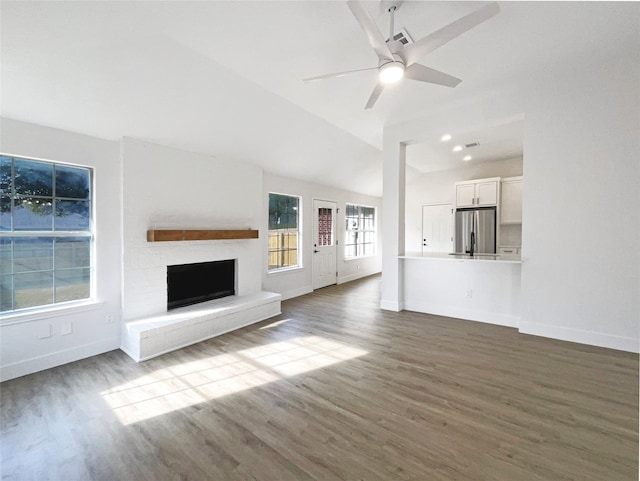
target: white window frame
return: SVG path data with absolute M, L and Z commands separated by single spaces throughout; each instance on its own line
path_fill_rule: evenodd
M 95 271 L 95 172 L 94 168 L 89 166 L 33 157 L 1 152 L 1 156 L 16 159 L 46 163 L 60 166 L 81 168 L 89 171 L 89 186 L 90 190 L 89 201 L 89 226 L 87 230 L 54 230 L 53 225 L 51 230 L 16 230 L 0 231 L 0 238 L 19 239 L 42 237 L 52 238 L 56 239 L 85 237 L 89 238 L 89 296 L 67 301 L 55 302 L 55 287 L 53 293 L 54 303 L 31 306 L 4 311 L 0 311 L 0 324 L 11 324 L 14 319 L 28 320 L 39 313 L 48 312 L 65 312 L 65 310 L 76 306 L 81 307 L 92 306 L 96 304 Z M 14 198 L 15 194 L 13 188 L 9 195 Z M 52 197 L 57 199 L 54 188 Z M 51 272 L 56 273 L 55 264 Z M 14 173 L 12 171 L 12 180 Z
M 344 255 L 345 261 L 375 256 L 377 251 L 377 246 L 378 242 L 377 235 L 377 226 L 378 224 L 377 219 L 378 213 L 376 207 L 367 205 L 352 203 L 346 203 L 345 208 L 345 226 Z M 348 216 L 349 207 L 355 207 L 359 209 L 364 208 L 368 208 L 373 209 L 373 230 L 369 229 L 354 229 L 349 227 L 349 214 Z M 368 254 L 352 255 L 349 254 L 349 249 L 353 249 L 353 246 L 357 246 L 358 244 L 349 243 L 349 233 L 355 232 L 357 237 L 358 234 L 367 232 L 373 234 L 373 252 Z M 365 245 L 363 241 L 361 245 Z
M 303 267 L 302 256 L 302 238 L 303 234 L 302 229 L 302 196 L 298 195 L 279 192 L 269 192 L 267 200 L 267 228 L 268 232 L 267 239 L 267 258 L 268 274 L 273 274 L 287 272 L 300 269 Z M 296 232 L 297 236 L 297 244 L 296 248 L 297 258 L 297 264 L 294 265 L 270 268 L 269 257 L 272 251 L 271 252 L 269 245 L 269 239 L 273 231 L 269 227 L 269 210 L 270 196 L 272 195 L 285 196 L 287 197 L 296 198 L 298 202 L 297 209 L 297 228 L 295 231 L 291 230 L 288 233 Z

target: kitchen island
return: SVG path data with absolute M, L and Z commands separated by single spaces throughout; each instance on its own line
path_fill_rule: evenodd
M 413 311 L 477 321 L 518 328 L 520 317 L 521 276 L 521 261 L 519 256 L 489 255 L 452 255 L 444 253 L 409 253 L 399 257 L 403 265 L 404 297 L 404 309 Z

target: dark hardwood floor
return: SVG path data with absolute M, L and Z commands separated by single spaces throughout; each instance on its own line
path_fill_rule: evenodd
M 119 350 L 0 384 L 2 480 L 49 480 L 252 480 L 388 480 L 621 481 L 638 479 L 638 355 L 518 334 L 516 329 L 408 312 L 394 313 L 379 310 L 379 275 L 283 302 L 281 316 L 137 365 Z

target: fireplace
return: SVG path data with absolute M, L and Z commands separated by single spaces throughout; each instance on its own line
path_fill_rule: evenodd
M 235 294 L 235 259 L 167 266 L 167 309 L 170 310 L 175 308 L 233 295 Z

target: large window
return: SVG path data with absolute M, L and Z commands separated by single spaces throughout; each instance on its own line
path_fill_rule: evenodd
M 299 266 L 299 244 L 300 240 L 299 229 L 299 213 L 300 201 L 299 197 L 280 194 L 269 193 L 269 216 L 268 261 L 269 271 Z
M 345 251 L 345 258 L 361 257 L 375 255 L 376 241 L 375 208 L 357 205 L 346 204 L 346 228 Z
M 88 168 L 2 155 L 0 159 L 0 310 L 4 313 L 21 309 L 55 304 L 91 298 L 92 205 L 92 171 Z

